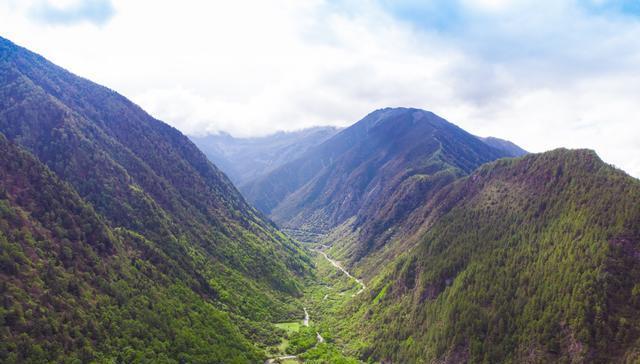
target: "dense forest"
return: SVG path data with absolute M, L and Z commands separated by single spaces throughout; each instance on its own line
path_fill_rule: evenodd
M 40 362 L 45 358 L 53 362 L 98 359 L 110 360 L 125 355 L 154 361 L 185 362 L 253 361 L 264 356 L 259 346 L 268 345 L 271 323 L 300 313 L 295 301 L 301 295 L 303 278 L 310 273 L 310 259 L 303 249 L 247 204 L 229 180 L 180 132 L 155 119 L 117 93 L 79 77 L 6 40 L 0 38 L 0 132 L 3 136 L 3 199 L 2 212 L 3 320 L 1 362 Z
M 495 162 L 448 186 L 436 198 L 440 204 L 430 212 L 438 216 L 428 229 L 420 235 L 417 246 L 386 267 L 384 272 L 376 278 L 368 294 L 349 307 L 347 314 L 359 333 L 365 333 L 368 338 L 361 346 L 362 357 L 395 362 L 636 362 L 640 357 L 640 299 L 640 182 L 604 163 L 590 150 L 557 150 L 551 152 Z
M 112 359 L 123 362 L 143 361 L 164 362 L 205 362 L 230 360 L 240 362 L 258 360 L 261 355 L 234 325 L 232 317 L 194 288 L 197 283 L 174 275 L 172 267 L 154 262 L 171 263 L 169 259 L 140 235 L 122 228 L 112 229 L 66 184 L 28 153 L 11 144 L 0 134 L 0 265 L 2 281 L 0 288 L 3 299 L 0 315 L 2 324 L 0 357 L 4 363 L 81 362 Z

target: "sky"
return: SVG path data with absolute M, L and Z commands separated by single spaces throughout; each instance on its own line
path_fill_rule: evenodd
M 606 161 L 640 178 L 640 0 L 269 0 L 199 1 L 187 0 L 0 0 L 0 35 L 38 53 L 66 69 L 122 93 L 156 117 L 191 136 L 224 131 L 236 136 L 264 135 L 279 130 L 294 130 L 317 125 L 349 126 L 377 108 L 398 106 L 428 109 L 478 136 L 494 136 L 510 140 L 533 153 L 561 147 L 593 149 Z

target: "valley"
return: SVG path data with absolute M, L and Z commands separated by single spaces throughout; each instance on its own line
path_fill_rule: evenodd
M 363 282 L 355 278 L 336 261 L 320 250 L 312 250 L 315 252 L 314 259 L 318 274 L 315 280 L 309 282 L 302 300 L 307 307 L 303 307 L 304 317 L 299 321 L 276 323 L 275 327 L 284 329 L 285 333 L 281 337 L 281 343 L 276 347 L 267 349 L 268 356 L 273 356 L 264 363 L 296 363 L 317 360 L 325 362 L 350 364 L 361 362 L 356 358 L 344 352 L 343 342 L 337 337 L 338 332 L 331 317 L 339 308 L 348 303 L 350 298 L 355 296 L 365 290 Z M 315 313 L 312 319 L 309 310 Z M 289 350 L 292 340 L 294 347 Z M 310 339 L 315 338 L 315 343 Z
M 362 287 L 355 293 L 354 293 L 352 297 L 354 297 L 359 294 L 363 292 L 366 288 L 366 286 L 362 280 L 354 277 L 346 270 L 345 270 L 339 262 L 330 258 L 325 252 L 319 249 L 315 249 L 316 252 L 320 254 L 333 266 L 338 269 L 351 279 L 356 283 Z
M 640 361 L 640 181 L 604 161 L 592 150 L 562 148 L 531 154 L 507 140 L 473 135 L 430 111 L 404 107 L 377 109 L 345 128 L 319 127 L 252 138 L 236 138 L 226 134 L 190 138 L 154 117 L 120 94 L 67 71 L 0 36 L 0 363 L 307 363 L 311 364 L 402 363 L 636 363 Z
M 364 361 L 397 363 L 430 362 L 633 362 L 640 354 L 635 347 L 640 338 L 633 312 L 640 312 L 634 293 L 639 272 L 637 261 L 624 256 L 636 248 L 640 238 L 640 182 L 604 163 L 593 151 L 561 149 L 529 155 L 508 142 L 474 137 L 433 114 L 415 109 L 379 109 L 296 159 L 251 182 L 244 190 L 248 199 L 313 252 L 318 281 L 307 285 L 303 299 L 327 337 L 345 356 Z M 619 339 L 609 340 L 608 333 L 623 331 Z M 606 308 L 608 314 L 598 319 L 596 311 Z M 358 279 L 366 276 L 367 284 Z

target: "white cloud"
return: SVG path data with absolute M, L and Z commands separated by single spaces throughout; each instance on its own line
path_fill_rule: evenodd
M 517 2 L 513 0 L 465 0 L 464 3 L 465 5 L 479 10 L 486 11 L 502 11 L 507 9 L 515 3 Z
M 248 1 L 113 1 L 113 16 L 99 26 L 87 21 L 67 24 L 34 22 L 31 9 L 45 0 L 0 1 L 0 34 L 83 76 L 122 92 L 155 116 L 192 135 L 223 130 L 239 135 L 265 134 L 280 129 L 294 129 L 319 124 L 348 125 L 374 109 L 387 106 L 411 106 L 429 109 L 474 133 L 508 138 L 534 152 L 561 146 L 593 148 L 607 161 L 640 177 L 640 43 L 640 26 L 636 17 L 619 13 L 596 14 L 571 2 L 541 1 L 471 0 L 427 2 L 426 11 L 446 6 L 437 25 L 429 14 L 422 17 L 394 11 L 388 2 L 383 6 L 374 0 Z M 49 3 L 62 8 L 78 5 L 77 1 L 63 0 Z M 420 6 L 425 2 L 405 1 L 405 5 Z

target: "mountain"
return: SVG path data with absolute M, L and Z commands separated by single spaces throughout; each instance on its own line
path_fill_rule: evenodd
M 213 295 L 198 287 L 197 277 L 181 269 L 179 264 L 143 237 L 125 229 L 109 227 L 101 216 L 72 189 L 32 155 L 9 142 L 0 134 L 0 272 L 3 303 L 0 312 L 2 323 L 0 359 L 4 363 L 82 362 L 116 360 L 123 362 L 146 360 L 170 362 L 170 358 L 193 362 L 222 361 L 230 357 L 242 362 L 259 360 L 262 354 L 244 337 L 225 312 L 201 295 Z M 198 320 L 195 326 L 191 319 Z
M 299 245 L 285 236 L 244 200 L 228 179 L 182 133 L 156 119 L 119 94 L 75 75 L 0 37 L 0 130 L 4 153 L 2 177 L 5 192 L 1 231 L 8 245 L 2 249 L 3 262 L 15 261 L 2 272 L 3 326 L 0 353 L 3 362 L 58 362 L 77 357 L 80 361 L 99 360 L 185 362 L 254 361 L 265 357 L 260 348 L 271 340 L 269 324 L 300 313 L 295 298 L 301 295 L 302 279 L 311 271 L 310 259 Z
M 222 169 L 236 185 L 242 186 L 301 156 L 309 149 L 323 142 L 337 133 L 340 129 L 333 127 L 314 127 L 292 132 L 281 132 L 261 137 L 237 138 L 225 133 L 203 136 L 192 136 L 191 140 L 204 152 L 211 161 Z
M 296 355 L 297 360 L 337 363 L 377 362 L 388 363 L 570 363 L 634 363 L 640 361 L 640 181 L 604 163 L 593 151 L 560 149 L 533 155 L 502 139 L 476 137 L 428 111 L 409 108 L 378 109 L 345 130 L 315 129 L 248 140 L 221 135 L 202 140 L 238 180 L 247 179 L 241 190 L 259 209 L 252 207 L 228 179 L 185 135 L 151 116 L 120 94 L 75 75 L 0 37 L 0 363 L 133 362 L 186 363 L 255 363 L 285 355 Z M 318 251 L 313 253 L 280 231 L 272 220 Z
M 343 224 L 355 221 L 352 230 L 368 223 L 371 236 L 377 235 L 396 222 L 402 220 L 430 194 L 459 177 L 466 175 L 482 164 L 509 155 L 501 150 L 492 147 L 470 134 L 432 113 L 423 110 L 408 108 L 387 108 L 373 112 L 357 123 L 343 130 L 325 142 L 311 149 L 301 157 L 284 165 L 265 176 L 243 187 L 243 191 L 249 200 L 281 226 L 288 229 L 323 234 Z
M 560 150 L 513 159 L 503 159 L 486 165 L 440 190 L 423 213 L 414 246 L 386 264 L 382 272 L 372 279 L 368 291 L 347 309 L 346 317 L 337 319 L 350 321 L 349 332 L 361 333 L 357 340 L 362 359 L 386 362 L 429 362 L 448 363 L 471 362 L 587 362 L 592 363 L 637 362 L 640 357 L 640 187 L 639 181 L 604 163 L 591 150 Z
M 486 143 L 486 144 L 495 148 L 501 150 L 507 154 L 512 157 L 520 157 L 529 153 L 515 144 L 509 141 L 493 137 L 479 137 L 479 139 Z

